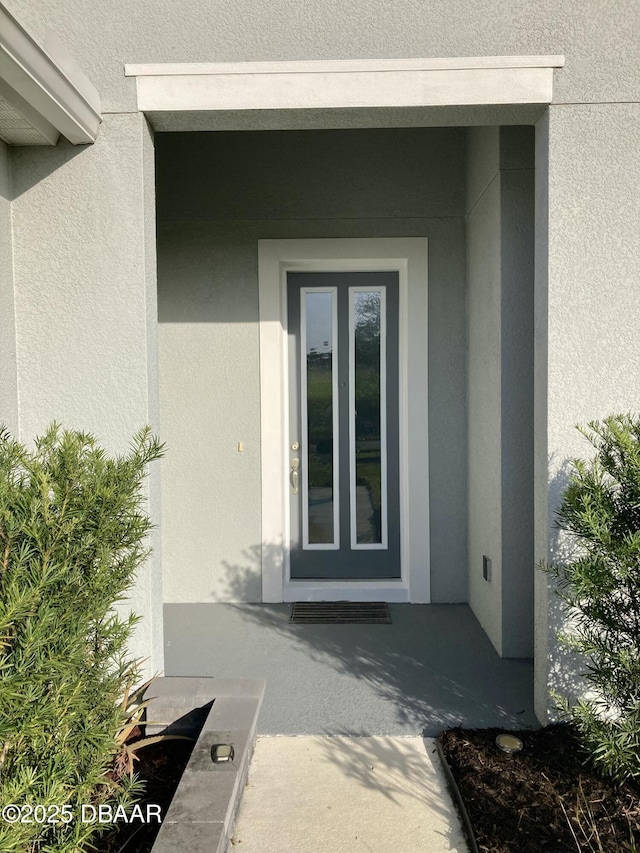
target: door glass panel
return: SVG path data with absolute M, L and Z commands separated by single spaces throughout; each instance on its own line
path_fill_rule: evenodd
M 400 284 L 397 270 L 314 271 L 286 270 L 289 397 L 285 477 L 290 511 L 289 581 L 335 582 L 400 579 L 400 558 L 399 419 L 400 363 L 399 332 Z M 345 598 L 352 594 L 345 586 Z
M 367 291 L 353 289 L 352 294 L 352 355 L 353 363 L 352 396 L 352 431 L 354 435 L 352 464 L 354 473 L 352 477 L 352 546 L 386 546 L 386 520 L 383 513 L 384 506 L 383 485 L 385 481 L 386 441 L 384 433 L 385 415 L 381 390 L 384 385 L 384 293 L 383 289 Z
M 303 422 L 306 427 L 306 463 L 303 474 L 306 487 L 303 492 L 303 524 L 304 546 L 337 546 L 337 431 L 336 427 L 337 411 L 337 367 L 335 363 L 336 299 L 335 291 L 304 290 L 302 299 L 303 365 L 304 388 L 303 393 Z

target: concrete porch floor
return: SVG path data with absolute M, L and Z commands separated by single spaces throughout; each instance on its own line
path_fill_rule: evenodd
M 201 676 L 266 679 L 266 691 L 258 722 L 259 735 L 432 736 L 451 726 L 521 728 L 538 726 L 533 710 L 533 666 L 530 660 L 500 659 L 467 605 L 391 605 L 391 625 L 289 625 L 290 604 L 169 604 L 164 607 L 165 674 L 173 676 Z

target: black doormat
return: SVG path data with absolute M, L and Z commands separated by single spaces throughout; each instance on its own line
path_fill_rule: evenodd
M 341 602 L 297 602 L 293 604 L 289 623 L 304 624 L 339 623 L 384 624 L 392 623 L 388 604 L 384 602 Z

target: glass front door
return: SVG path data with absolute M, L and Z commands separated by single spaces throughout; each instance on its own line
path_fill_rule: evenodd
M 290 563 L 292 580 L 335 580 L 398 579 L 400 575 L 398 380 L 398 272 L 291 272 L 287 274 L 290 396 L 289 448 L 291 517 Z

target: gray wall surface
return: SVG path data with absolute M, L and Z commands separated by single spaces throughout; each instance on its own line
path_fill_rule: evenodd
M 156 288 L 153 198 L 154 188 L 153 142 L 143 115 L 137 114 L 106 116 L 96 144 L 81 148 L 62 143 L 55 148 L 16 148 L 12 149 L 15 304 L 20 390 L 20 423 L 22 440 L 30 441 L 56 419 L 65 427 L 91 431 L 110 452 L 124 452 L 133 434 L 148 423 L 157 429 Z M 153 671 L 162 668 L 161 607 L 162 603 L 159 543 L 153 533 L 154 557 L 146 563 L 131 594 L 132 609 L 146 616 L 137 630 L 133 653 L 152 658 L 146 666 Z M 149 510 L 155 522 L 159 519 L 158 464 L 147 481 Z
M 502 356 L 501 363 L 502 449 L 502 654 L 506 657 L 532 657 L 534 650 L 534 425 L 534 318 L 534 133 L 532 128 L 502 128 L 500 133 L 501 181 L 502 304 L 501 319 Z
M 500 654 L 507 657 L 527 657 L 533 654 L 533 248 L 534 237 L 533 204 L 534 185 L 532 128 L 488 128 L 471 128 L 468 135 L 467 226 L 468 329 L 469 603 Z M 483 555 L 491 560 L 491 580 L 483 579 Z
M 546 558 L 557 545 L 548 521 L 560 494 L 567 458 L 585 449 L 572 425 L 615 410 L 637 409 L 639 254 L 637 230 L 640 183 L 637 139 L 640 81 L 640 5 L 634 0 L 615 3 L 596 0 L 587 8 L 577 0 L 480 0 L 435 0 L 427 5 L 408 0 L 372 4 L 359 0 L 329 6 L 323 2 L 236 0 L 131 3 L 87 4 L 81 0 L 11 0 L 11 10 L 40 42 L 49 26 L 58 33 L 100 93 L 105 121 L 94 149 L 20 150 L 10 157 L 18 191 L 13 220 L 21 428 L 26 438 L 56 415 L 94 429 L 111 445 L 120 446 L 140 420 L 154 420 L 154 347 L 148 324 L 154 313 L 149 221 L 153 206 L 149 150 L 136 109 L 134 80 L 123 77 L 123 63 L 555 54 L 566 56 L 566 67 L 555 72 L 554 104 L 537 125 L 535 346 L 536 492 L 536 559 Z M 458 217 L 403 220 L 399 209 L 390 220 L 296 220 L 294 234 L 287 219 L 262 223 L 210 223 L 212 237 L 189 237 L 205 259 L 216 239 L 246 271 L 246 242 L 265 236 L 303 236 L 365 234 L 429 234 L 434 248 L 430 260 L 453 278 L 458 276 L 436 246 L 463 245 Z M 563 669 L 553 635 L 555 600 L 538 574 L 536 582 L 536 698 L 539 717 L 545 718 L 550 668 Z M 432 466 L 432 487 L 441 497 L 443 530 L 448 526 L 445 506 L 458 507 L 458 483 L 465 481 L 457 459 Z M 431 326 L 430 377 L 438 358 L 453 360 L 457 372 L 461 332 Z M 157 588 L 152 581 L 138 600 L 156 626 L 140 628 L 140 649 L 158 651 Z M 464 294 L 452 285 L 431 296 L 452 317 Z M 7 371 L 0 374 L 17 417 L 17 394 L 11 371 L 12 345 L 9 337 Z M 445 425 L 455 405 L 430 414 L 432 435 Z M 249 276 L 241 287 L 247 318 L 256 310 Z M 0 250 L 6 254 L 6 206 L 0 194 Z M 6 276 L 0 281 L 2 308 L 12 309 Z M 452 393 L 464 421 L 464 401 L 442 380 L 441 393 Z M 179 226 L 166 222 L 160 228 L 167 242 Z M 251 335 L 233 340 L 235 359 Z M 10 314 L 0 317 L 2 337 L 10 321 Z M 0 184 L 7 178 L 0 155 Z M 493 264 L 491 239 L 486 264 Z M 234 333 L 246 322 L 233 320 Z M 258 463 L 246 456 L 247 469 Z
M 468 402 L 469 604 L 498 651 L 502 652 L 502 627 L 501 604 L 502 595 L 501 382 L 501 203 L 499 160 L 499 128 L 471 128 L 468 140 L 469 210 L 467 218 L 468 344 Z M 486 583 L 482 575 L 482 558 L 484 554 L 492 560 L 492 580 Z
M 171 449 L 162 467 L 164 584 L 166 601 L 260 600 L 260 427 L 257 240 L 268 238 L 427 236 L 429 240 L 429 422 L 432 590 L 433 601 L 466 601 L 466 544 L 465 377 L 464 130 L 405 130 L 157 135 L 158 168 L 159 332 L 162 435 Z M 244 453 L 237 453 L 238 440 L 244 442 Z
M 549 499 L 548 416 L 547 409 L 548 381 L 548 297 L 549 175 L 549 111 L 535 126 L 535 234 L 534 257 L 534 555 L 536 561 L 548 561 L 551 520 L 549 511 L 552 505 Z M 552 634 L 549 604 L 552 598 L 546 576 L 539 570 L 534 575 L 534 696 L 536 716 L 544 724 L 547 720 L 550 647 L 555 647 L 555 639 Z
M 11 214 L 11 181 L 9 152 L 7 146 L 0 140 L 0 424 L 4 424 L 10 431 L 14 437 L 19 438 L 19 423 L 16 348 L 15 311 L 14 304 L 12 233 Z
M 547 54 L 566 54 L 567 67 L 557 78 L 554 103 L 636 100 L 640 85 L 637 32 L 640 25 L 640 5 L 634 0 L 624 0 L 614 3 L 596 0 L 587 7 L 579 0 L 476 0 L 432 0 L 428 4 L 399 0 L 393 2 L 354 0 L 338 4 L 314 0 L 218 0 L 185 0 L 179 3 L 144 0 L 134 4 L 126 0 L 90 4 L 90 14 L 85 0 L 48 0 L 47 4 L 23 0 L 12 0 L 11 9 L 40 41 L 47 25 L 63 36 L 67 47 L 99 90 L 105 112 L 136 110 L 134 80 L 123 78 L 123 63 L 212 62 L 411 57 L 462 57 Z
M 536 302 L 537 392 L 546 394 L 547 418 L 540 441 L 536 487 L 537 559 L 561 558 L 566 554 L 565 543 L 553 526 L 553 512 L 566 485 L 569 460 L 574 457 L 592 458 L 592 449 L 573 426 L 619 412 L 639 412 L 640 342 L 640 243 L 637 236 L 640 219 L 640 160 L 638 152 L 639 103 L 631 104 L 600 104 L 551 107 L 547 121 L 540 123 L 537 157 L 541 173 L 547 175 L 548 213 L 539 204 L 536 227 Z M 536 583 L 536 714 L 544 720 L 548 705 L 547 686 L 576 691 L 575 669 L 567 665 L 563 649 L 554 640 L 560 621 L 557 596 L 548 588 L 546 576 L 539 574 Z M 549 554 L 545 545 L 545 532 L 552 529 Z M 548 459 L 548 472 L 542 470 L 542 450 Z M 545 486 L 548 491 L 549 514 L 546 518 Z

